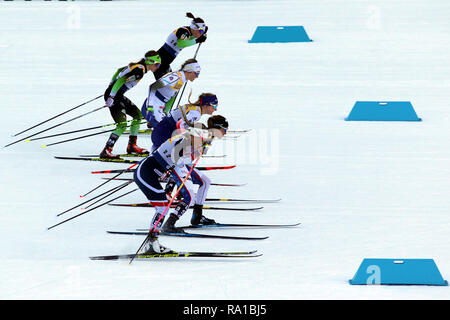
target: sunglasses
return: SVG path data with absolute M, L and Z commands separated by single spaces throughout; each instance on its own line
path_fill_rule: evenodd
M 197 30 L 200 34 L 200 35 L 204 34 L 206 30 L 206 28 L 201 27 L 196 23 L 192 23 L 194 24 L 196 28 L 194 29 Z
M 227 132 L 228 128 L 223 127 L 222 125 L 218 125 L 217 127 L 223 130 L 224 130 L 225 134 Z

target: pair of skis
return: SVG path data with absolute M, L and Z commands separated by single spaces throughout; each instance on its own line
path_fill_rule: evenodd
M 252 129 L 237 129 L 235 130 L 227 130 L 228 134 L 243 134 L 248 133 L 252 131 Z M 138 134 L 151 134 L 153 130 L 154 129 L 143 129 L 138 131 Z M 131 134 L 130 133 L 129 131 L 126 131 L 122 134 L 127 135 Z
M 186 229 L 222 228 L 268 228 L 289 227 L 293 227 L 299 225 L 299 223 L 293 224 L 227 224 L 215 223 L 217 224 L 205 225 L 195 225 L 183 226 L 179 228 Z M 245 240 L 263 240 L 269 237 L 254 237 L 232 236 L 215 235 L 191 233 L 168 233 L 162 232 L 161 235 L 185 237 L 208 238 L 228 239 Z M 267 200 L 253 199 L 230 199 L 208 198 L 205 201 L 216 202 L 271 202 L 277 202 L 282 199 Z M 262 209 L 264 207 L 256 207 L 244 208 L 240 207 L 236 208 L 228 207 L 219 207 L 203 206 L 203 209 L 208 210 L 223 210 L 246 211 L 254 211 Z M 106 231 L 111 234 L 132 235 L 146 235 L 147 233 L 145 229 L 139 229 L 135 231 Z M 145 202 L 147 203 L 117 204 L 108 204 L 112 206 L 129 207 L 152 207 L 151 203 Z M 177 207 L 177 202 L 172 203 L 172 207 Z
M 123 163 L 132 164 L 136 164 L 140 162 L 139 160 L 134 160 L 119 158 L 107 158 L 107 159 L 96 157 L 71 157 L 59 156 L 55 156 L 55 159 L 70 160 L 94 161 L 103 162 Z M 211 166 L 197 167 L 198 170 L 218 170 L 231 169 L 236 167 L 236 165 L 232 165 L 228 166 Z M 103 171 L 91 172 L 94 173 L 111 173 L 130 172 L 134 172 L 134 169 L 130 170 L 113 170 Z
M 160 236 L 173 236 L 177 237 L 200 238 L 218 239 L 239 240 L 263 240 L 268 238 L 268 236 L 260 237 L 235 236 L 218 235 L 212 234 L 187 233 L 187 232 L 174 233 L 170 232 L 160 232 Z M 127 235 L 139 235 L 146 236 L 148 235 L 148 231 L 106 231 L 110 234 Z
M 89 258 L 92 260 L 111 260 L 132 259 L 143 260 L 159 258 L 176 258 L 205 257 L 209 258 L 213 257 L 218 258 L 245 258 L 258 257 L 262 255 L 255 250 L 254 251 L 234 252 L 181 252 L 171 251 L 167 253 L 149 254 L 134 254 L 114 255 L 94 256 Z M 263 228 L 284 227 L 294 227 L 300 225 L 300 223 L 296 223 L 294 224 L 224 224 L 202 225 L 193 225 L 180 227 L 184 229 L 194 228 L 192 229 L 209 228 L 213 228 L 217 227 L 224 228 L 241 227 L 248 228 L 259 227 Z M 162 232 L 161 235 L 186 237 L 211 238 L 245 240 L 261 240 L 269 238 L 267 237 L 245 237 L 229 236 L 188 233 L 168 233 Z M 106 231 L 111 234 L 132 235 L 147 235 L 149 232 L 142 229 L 138 229 L 137 231 L 130 232 L 110 231 Z
M 244 199 L 222 198 L 206 198 L 205 201 L 207 203 L 221 203 L 225 202 L 230 203 L 275 203 L 281 201 L 281 198 L 276 199 Z M 264 208 L 262 206 L 258 207 L 249 207 L 245 208 L 239 207 L 216 207 L 205 205 L 204 204 L 203 209 L 208 210 L 219 210 L 242 211 L 256 211 Z M 121 204 L 113 203 L 108 205 L 114 206 L 125 207 L 152 207 L 152 203 L 146 202 L 144 203 L 137 203 Z M 178 205 L 178 201 L 175 200 L 170 207 L 174 208 Z
M 149 156 L 149 153 L 135 154 L 136 153 L 127 154 L 129 153 L 126 153 L 122 154 L 115 154 L 121 158 L 144 158 Z M 206 158 L 224 158 L 227 156 L 223 155 L 204 155 L 201 157 Z M 89 155 L 81 155 L 78 157 L 85 158 L 98 158 L 98 154 L 93 154 Z
M 235 211 L 257 211 L 263 209 L 263 207 L 234 207 L 217 207 L 205 205 L 203 207 L 204 210 L 214 210 Z M 127 207 L 152 207 L 152 204 L 145 202 L 147 203 L 142 203 L 122 204 L 118 204 L 112 203 L 114 204 L 109 204 L 110 206 Z M 178 204 L 178 203 L 179 202 L 175 201 L 171 204 L 171 208 L 175 208 Z
M 222 228 L 279 228 L 294 227 L 300 225 L 300 223 L 290 224 L 227 224 L 215 223 L 217 224 L 205 225 L 193 225 L 178 227 L 184 229 L 199 229 Z M 161 231 L 159 235 L 166 236 L 184 237 L 197 238 L 207 238 L 237 240 L 263 240 L 268 238 L 268 236 L 259 237 L 237 236 L 218 235 L 212 234 L 206 234 L 185 232 L 175 233 Z M 110 234 L 127 235 L 140 235 L 144 236 L 148 235 L 148 229 L 138 229 L 135 231 L 106 231 Z
M 181 252 L 171 251 L 167 253 L 149 254 L 134 254 L 114 255 L 94 256 L 89 258 L 92 260 L 117 260 L 126 259 L 145 260 L 159 258 L 190 258 L 194 257 L 207 258 L 247 258 L 258 257 L 263 254 L 258 254 L 256 250 L 251 251 L 237 252 Z

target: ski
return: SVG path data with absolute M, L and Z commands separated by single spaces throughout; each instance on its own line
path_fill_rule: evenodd
M 217 202 L 242 203 L 272 203 L 279 202 L 282 200 L 280 199 L 243 199 L 223 198 L 207 198 L 206 197 L 205 202 L 209 202 L 213 203 Z M 129 204 L 129 206 L 148 206 L 143 204 L 145 203 L 139 203 L 141 204 Z M 130 181 L 133 179 L 122 179 L 125 181 Z
M 142 158 L 150 156 L 149 155 L 149 153 L 136 154 L 132 153 L 133 154 L 124 153 L 122 154 L 115 154 L 121 158 L 136 157 L 142 157 Z M 92 154 L 90 155 L 79 155 L 79 157 L 84 158 L 98 158 L 99 155 L 97 154 Z
M 239 133 L 243 134 L 241 133 L 248 133 L 252 131 L 254 129 L 238 129 L 234 130 L 227 130 L 227 133 L 237 134 Z
M 220 170 L 231 169 L 236 167 L 236 165 L 232 165 L 228 166 L 208 166 L 200 167 L 196 167 L 196 169 L 201 170 Z
M 216 210 L 237 211 L 255 211 L 263 209 L 265 207 L 251 207 L 243 208 L 239 207 L 235 208 L 229 207 L 221 207 L 203 206 L 203 209 L 208 210 Z M 151 203 L 140 203 L 124 204 L 110 203 L 109 205 L 113 206 L 128 207 L 153 207 Z M 175 201 L 174 203 L 172 203 L 171 207 L 174 208 L 178 205 Z
M 268 236 L 260 237 L 233 236 L 206 234 L 188 233 L 184 233 L 160 232 L 159 234 L 162 236 L 188 237 L 193 238 L 204 238 L 217 239 L 240 240 L 263 240 L 268 238 Z M 107 231 L 107 233 L 111 234 L 126 235 L 148 235 L 148 231 Z
M 247 183 L 239 184 L 235 184 L 219 183 L 211 183 L 211 185 L 220 186 L 226 186 L 235 187 L 239 187 L 247 185 Z
M 244 199 L 216 198 L 206 198 L 205 202 L 237 202 L 244 203 L 242 202 L 249 203 L 270 203 L 279 202 L 282 200 L 280 199 Z
M 122 173 L 135 172 L 135 169 L 120 169 L 116 170 L 109 170 L 93 171 L 90 173 L 95 174 L 101 174 L 118 173 Z
M 236 167 L 236 165 L 231 165 L 233 166 L 221 166 L 197 167 L 195 168 L 202 171 L 207 170 L 216 170 L 231 169 Z M 93 171 L 90 173 L 95 174 L 104 174 L 113 173 L 130 172 L 134 172 L 135 170 L 136 169 L 128 170 L 122 169 L 117 170 L 116 169 L 112 170 L 109 170 Z M 117 161 L 115 162 L 130 163 L 136 163 L 140 161 L 138 161 L 134 162 L 134 161 L 122 159 L 122 161 Z M 84 160 L 88 160 L 92 158 L 74 158 L 77 160 L 81 159 Z M 101 159 L 104 160 L 110 160 L 108 159 Z
M 70 157 L 55 156 L 56 159 L 71 160 L 75 160 L 94 161 L 107 162 L 126 163 L 130 163 L 132 164 L 137 163 L 140 161 L 134 160 L 125 159 L 119 158 L 107 158 L 107 159 L 95 157 Z
M 168 258 L 179 258 L 202 257 L 230 258 L 235 258 L 258 257 L 263 255 L 261 254 L 256 254 L 256 250 L 252 251 L 242 252 L 180 252 L 172 251 L 167 253 L 153 254 L 131 254 L 115 255 L 93 256 L 89 258 L 92 260 L 110 260 L 133 259 L 145 259 Z
M 211 183 L 211 185 L 220 186 L 225 186 L 238 187 L 247 185 L 246 183 L 244 184 L 234 184 L 216 183 Z M 100 178 L 106 180 L 124 181 L 130 181 L 134 179 L 126 178 Z M 124 171 L 127 172 L 129 171 Z
M 217 207 L 207 206 L 203 206 L 203 209 L 208 210 L 215 210 L 234 211 L 257 211 L 262 209 L 265 207 L 245 207 L 247 208 L 239 207 L 235 207 L 237 208 L 231 207 Z
M 135 154 L 136 153 L 127 154 L 129 153 L 125 153 L 121 154 L 115 154 L 121 158 L 129 158 L 131 157 L 144 158 L 149 156 L 149 153 Z M 224 158 L 227 156 L 225 155 L 202 155 L 203 158 Z M 97 154 L 92 154 L 90 155 L 81 155 L 78 157 L 87 158 L 98 158 L 99 155 Z
M 190 225 L 178 227 L 183 229 L 187 229 L 220 228 L 285 228 L 294 227 L 299 225 L 302 223 L 286 224 L 240 224 L 230 223 L 232 224 L 225 223 L 227 224 L 221 223 L 215 223 L 217 224 L 205 225 Z M 139 231 L 143 231 L 145 229 L 136 229 Z
M 151 134 L 153 130 L 152 128 L 150 128 L 148 129 L 139 130 L 138 133 L 139 134 Z M 128 135 L 131 133 L 128 131 L 126 131 L 122 134 L 124 135 Z

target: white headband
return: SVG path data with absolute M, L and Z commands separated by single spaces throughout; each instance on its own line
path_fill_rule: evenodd
M 188 72 L 200 72 L 201 69 L 199 64 L 197 62 L 193 62 L 184 66 L 182 70 Z
M 201 30 L 199 29 L 205 30 L 206 26 L 206 24 L 202 22 L 196 23 L 193 21 L 192 20 L 190 27 L 191 29 L 196 30 Z

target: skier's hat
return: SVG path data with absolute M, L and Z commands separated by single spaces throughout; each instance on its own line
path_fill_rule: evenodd
M 218 104 L 218 100 L 216 95 L 214 94 L 210 95 L 202 95 L 200 98 L 200 105 L 203 106 L 217 106 Z
M 201 69 L 199 63 L 195 61 L 187 64 L 183 66 L 182 70 L 186 72 L 194 72 L 198 74 L 200 73 Z
M 161 62 L 161 58 L 157 52 L 153 50 L 146 52 L 144 59 L 145 64 L 152 65 L 159 64 L 160 66 Z

